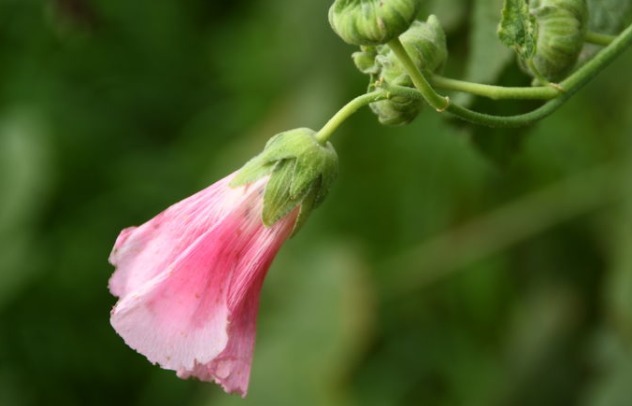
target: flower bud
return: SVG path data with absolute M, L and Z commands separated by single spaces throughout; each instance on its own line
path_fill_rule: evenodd
M 324 200 L 337 176 L 338 168 L 338 157 L 333 147 L 328 141 L 324 146 L 315 139 L 315 131 L 307 128 L 299 128 L 277 134 L 268 141 L 263 151 L 244 165 L 231 182 L 231 186 L 235 187 L 251 183 L 265 176 L 270 177 L 264 192 L 262 217 L 263 223 L 267 226 L 271 226 L 298 206 L 300 210 L 295 227 L 295 231 L 303 224 L 313 208 L 317 207 Z
M 400 38 L 402 44 L 418 69 L 425 71 L 427 73 L 434 73 L 442 70 L 448 55 L 446 43 L 446 37 L 439 21 L 436 16 L 430 15 L 426 22 L 415 21 L 407 31 Z M 382 57 L 378 56 L 378 62 L 381 66 L 381 77 L 390 84 L 413 87 L 412 82 L 395 53 L 387 46 L 381 46 L 380 49 Z
M 374 114 L 376 114 L 380 123 L 386 125 L 395 126 L 408 124 L 414 120 L 420 112 L 422 107 L 422 103 L 421 100 L 404 97 L 394 97 L 390 99 L 378 101 L 370 104 L 370 107 Z
M 573 68 L 582 49 L 587 28 L 588 12 L 586 0 L 531 0 L 529 7 L 531 15 L 535 18 L 537 36 L 535 53 L 529 62 L 521 61 L 536 78 L 540 76 L 550 81 L 557 81 L 563 79 L 569 71 Z
M 329 21 L 334 31 L 346 42 L 353 45 L 373 45 L 384 44 L 397 37 L 408 29 L 418 14 L 420 7 L 420 0 L 335 0 L 329 11 Z
M 415 21 L 407 31 L 400 36 L 400 40 L 418 69 L 431 73 L 439 71 L 443 68 L 448 55 L 445 34 L 438 19 L 434 15 L 430 15 L 426 22 Z M 372 110 L 378 117 L 379 122 L 386 125 L 402 125 L 410 123 L 420 112 L 423 104 L 420 100 L 401 97 L 396 97 L 391 99 L 375 102 L 370 105 Z M 414 87 L 412 81 L 396 55 L 387 45 L 377 46 L 378 53 L 375 57 L 375 66 L 377 67 L 379 80 L 391 85 Z
M 377 53 L 376 48 L 372 46 L 362 46 L 360 51 L 354 52 L 352 56 L 353 61 L 357 69 L 362 73 L 372 75 L 379 73 L 379 68 L 376 64 L 375 57 L 376 59 Z

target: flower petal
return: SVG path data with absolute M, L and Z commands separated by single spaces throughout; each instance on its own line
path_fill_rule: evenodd
M 206 232 L 216 224 L 253 191 L 246 188 L 231 188 L 227 185 L 235 174 L 232 174 L 203 190 L 173 205 L 141 226 L 127 228 L 122 231 L 117 239 L 109 259 L 110 263 L 117 267 L 109 282 L 109 289 L 114 296 L 122 297 L 150 280 L 166 269 L 174 257 L 203 233 Z
M 264 227 L 261 218 L 263 181 L 250 186 L 230 189 L 227 184 L 230 177 L 218 182 L 225 191 L 215 185 L 175 205 L 140 227 L 122 230 L 110 260 L 118 267 L 110 282 L 110 291 L 122 297 L 112 311 L 111 323 L 128 345 L 164 368 L 176 370 L 181 378 L 193 376 L 203 380 L 215 380 L 229 392 L 246 394 L 254 345 L 256 321 L 260 290 L 266 273 L 275 255 L 292 231 L 298 213 L 298 209 L 271 227 Z M 217 202 L 225 198 L 228 202 Z

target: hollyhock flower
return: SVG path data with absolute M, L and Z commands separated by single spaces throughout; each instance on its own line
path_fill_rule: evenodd
M 108 260 L 117 268 L 109 283 L 110 292 L 120 299 L 111 311 L 111 324 L 128 345 L 165 369 L 175 370 L 180 378 L 196 377 L 202 380 L 218 382 L 228 392 L 234 392 L 246 396 L 254 348 L 256 319 L 260 292 L 267 271 L 281 246 L 308 214 L 324 197 L 337 167 L 337 159 L 330 145 L 322 145 L 315 142 L 312 130 L 299 129 L 279 134 L 270 141 L 262 153 L 250 161 L 239 171 L 167 209 L 141 226 L 123 229 Z

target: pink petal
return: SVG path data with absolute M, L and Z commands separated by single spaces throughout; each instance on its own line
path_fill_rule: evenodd
M 203 190 L 173 205 L 143 225 L 124 229 L 117 238 L 109 259 L 110 263 L 116 266 L 116 271 L 111 278 L 109 284 L 110 291 L 116 296 L 121 297 L 151 279 L 164 270 L 175 255 L 189 245 L 204 232 L 213 226 L 242 200 L 247 192 L 245 188 L 229 188 L 228 184 L 232 178 L 232 174 Z
M 176 370 L 182 378 L 194 376 L 207 381 L 214 380 L 222 385 L 226 391 L 246 395 L 254 346 L 259 294 L 266 273 L 275 255 L 291 232 L 297 216 L 297 209 L 270 228 L 264 227 L 261 220 L 262 200 L 261 196 L 266 179 L 250 186 L 232 189 L 228 187 L 229 177 L 171 207 L 140 227 L 122 230 L 110 259 L 117 269 L 110 282 L 110 290 L 121 298 L 112 311 L 111 323 L 128 345 L 164 368 Z

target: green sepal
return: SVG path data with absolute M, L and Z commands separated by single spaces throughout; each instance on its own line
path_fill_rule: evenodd
M 278 162 L 275 169 L 266 186 L 263 198 L 264 202 L 262 214 L 262 222 L 268 227 L 273 225 L 279 220 L 289 214 L 296 206 L 300 204 L 303 197 L 307 190 L 302 193 L 292 194 L 290 190 L 292 186 L 292 181 L 295 173 L 296 159 L 287 159 Z
M 265 176 L 270 176 L 264 191 L 262 218 L 264 225 L 271 226 L 287 215 L 298 206 L 300 206 L 299 217 L 295 225 L 302 224 L 313 208 L 317 207 L 324 199 L 337 176 L 338 168 L 337 154 L 330 143 L 321 144 L 316 140 L 314 131 L 307 128 L 300 128 L 278 134 L 270 139 L 261 153 L 249 161 L 240 169 L 231 182 L 232 187 L 241 186 L 255 181 Z
M 353 53 L 352 57 L 354 64 L 358 70 L 362 73 L 372 75 L 379 73 L 379 67 L 376 63 L 375 58 L 377 54 L 376 48 L 372 46 L 361 46 L 361 50 Z
M 531 15 L 528 4 L 525 0 L 505 0 L 502 12 L 502 17 L 498 29 L 498 36 L 503 44 L 514 49 L 520 58 L 527 60 L 531 58 L 535 53 L 536 47 L 537 27 L 535 22 L 535 18 Z

